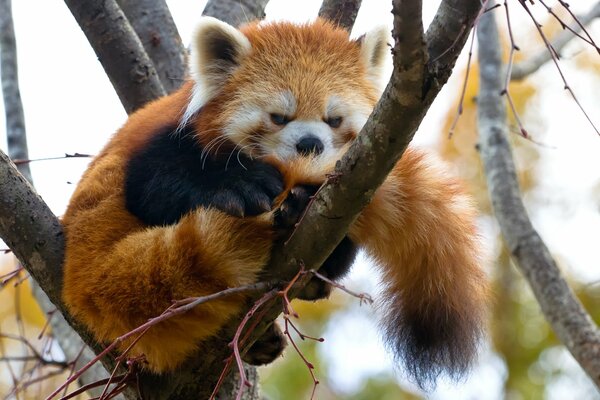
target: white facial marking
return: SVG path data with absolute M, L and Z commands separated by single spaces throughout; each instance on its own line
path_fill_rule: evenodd
M 244 141 L 248 138 L 252 130 L 258 128 L 262 124 L 264 111 L 261 107 L 255 104 L 246 103 L 235 111 L 224 128 L 224 134 L 230 138 L 235 144 L 244 145 Z
M 279 138 L 278 143 L 273 150 L 278 157 L 284 160 L 295 158 L 299 156 L 296 146 L 300 140 L 308 136 L 313 136 L 320 140 L 323 145 L 323 152 L 318 157 L 328 158 L 334 154 L 332 138 L 333 133 L 330 127 L 322 121 L 296 121 L 289 122 L 278 134 Z

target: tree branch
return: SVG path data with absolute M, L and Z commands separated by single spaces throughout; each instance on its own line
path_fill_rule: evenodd
M 479 11 L 480 1 L 462 2 L 450 2 L 454 4 L 468 3 L 475 6 L 461 8 L 468 11 L 460 14 L 444 12 L 437 17 L 437 25 L 449 32 L 455 32 L 456 37 L 448 39 L 455 46 L 442 57 L 444 73 L 436 76 L 436 84 L 424 89 L 424 84 L 429 78 L 427 46 L 424 39 L 420 1 L 397 0 L 393 2 L 394 22 L 394 72 L 382 98 L 354 144 L 336 168 L 335 177 L 319 193 L 289 242 L 274 249 L 271 261 L 266 268 L 267 273 L 282 280 L 289 280 L 297 273 L 302 263 L 309 269 L 317 269 L 341 240 L 361 210 L 369 201 L 377 188 L 384 180 L 409 143 L 430 106 L 449 76 L 455 61 L 469 34 L 470 28 Z M 150 399 L 181 398 L 194 393 L 201 398 L 208 397 L 211 393 L 201 392 L 202 388 L 193 384 L 194 376 L 201 375 L 208 382 L 216 382 L 220 371 L 215 370 L 229 354 L 227 345 L 235 333 L 240 318 L 232 320 L 217 336 L 206 342 L 196 356 L 175 374 L 161 377 L 147 377 L 143 379 L 146 394 L 152 392 Z M 281 311 L 280 304 L 271 305 L 268 312 L 258 324 L 246 343 L 249 347 L 267 328 Z M 434 40 L 446 40 L 436 35 L 432 35 Z M 465 24 L 464 32 L 460 30 L 461 23 Z M 461 22 L 448 20 L 457 17 Z M 432 48 L 440 48 L 439 43 Z
M 425 83 L 425 87 L 442 85 L 446 82 L 452 72 L 453 66 L 467 39 L 474 23 L 482 6 L 481 0 L 443 0 L 438 8 L 437 12 L 426 33 L 426 40 L 428 45 L 429 61 L 428 69 L 430 75 Z
M 542 311 L 557 335 L 597 386 L 600 387 L 600 332 L 566 283 L 543 241 L 533 227 L 522 202 L 512 155 L 507 138 L 506 105 L 501 95 L 503 70 L 501 58 L 501 50 L 496 23 L 492 12 L 482 17 L 478 27 L 480 74 L 481 89 L 478 98 L 478 120 L 480 136 L 480 148 L 494 211 L 513 259 L 528 281 L 541 307 Z
M 171 93 L 182 85 L 186 76 L 186 63 L 187 53 L 165 0 L 117 0 L 119 5 L 137 34 L 153 64 L 164 89 L 167 93 Z
M 62 264 L 64 252 L 64 239 L 61 225 L 59 221 L 25 178 L 17 171 L 16 167 L 4 153 L 0 151 L 0 216 L 0 236 L 23 264 L 28 271 L 41 286 L 54 304 L 60 304 L 62 281 Z
M 77 359 L 77 366 L 93 358 L 93 352 L 86 347 L 81 355 L 78 354 L 85 345 L 79 335 L 86 332 L 81 328 L 77 334 L 65 320 L 68 315 L 61 301 L 62 265 L 64 250 L 64 239 L 61 224 L 6 155 L 0 151 L 0 211 L 0 237 L 4 240 L 34 279 L 33 292 L 41 307 L 46 313 L 58 307 L 61 313 L 55 313 L 50 322 L 54 333 L 68 361 Z M 100 364 L 80 378 L 84 384 L 103 378 L 107 375 Z M 87 343 L 94 343 L 89 334 L 86 335 Z
M 0 0 L 0 38 L 2 87 L 7 125 L 8 149 L 10 157 L 14 159 L 28 159 L 28 154 L 24 114 L 19 90 L 17 53 L 10 0 Z M 87 361 L 93 353 L 85 344 L 60 313 L 53 313 L 50 322 L 53 333 L 68 361 L 76 360 L 75 367 Z M 33 278 L 32 280 L 32 291 L 41 308 L 47 314 L 57 309 Z M 80 382 L 84 384 L 95 381 L 107 375 L 101 365 L 97 365 L 94 369 L 82 376 Z M 48 224 L 47 229 L 58 235 L 63 234 L 56 228 L 60 226 L 49 210 L 44 210 L 42 220 Z M 22 175 L 32 186 L 33 183 L 28 163 L 22 163 L 18 168 Z M 31 230 L 30 236 L 17 238 L 21 241 L 30 242 L 35 246 L 37 241 L 43 242 L 42 238 L 36 238 L 36 234 L 43 233 Z M 62 264 L 62 245 L 57 244 L 56 248 L 50 251 L 59 262 L 58 267 Z M 52 292 L 59 292 L 61 279 L 51 282 L 59 287 L 46 288 Z M 0 214 L 0 225 L 4 226 L 8 216 Z M 17 210 L 10 208 L 3 208 L 8 212 L 13 213 Z M 32 211 L 30 210 L 21 215 L 26 217 Z M 43 271 L 51 271 L 56 270 L 52 267 Z M 50 275 L 50 279 L 55 279 L 55 275 Z M 0 171 L 0 176 L 4 177 L 4 173 Z M 17 225 L 22 226 L 18 221 L 13 227 Z M 45 255 L 40 258 L 45 261 Z M 17 255 L 23 254 L 18 251 Z M 5 238 L 4 234 L 0 235 Z
M 166 94 L 152 62 L 146 53 L 140 40 L 121 9 L 115 0 L 94 1 L 90 2 L 75 0 L 65 0 L 66 3 L 97 55 L 127 113 L 131 113 L 148 102 Z
M 0 66 L 3 96 L 6 120 L 6 127 L 9 155 L 11 159 L 28 159 L 28 149 L 25 131 L 25 121 L 19 86 L 18 73 L 17 51 L 12 14 L 11 0 L 0 0 Z M 18 166 L 19 171 L 30 182 L 32 182 L 31 172 L 28 164 Z
M 209 0 L 206 5 L 202 15 L 206 16 L 210 16 L 221 20 L 233 26 L 237 26 L 255 20 L 259 20 L 265 18 L 265 8 L 269 0 Z
M 300 267 L 298 261 L 302 260 L 307 269 L 317 269 L 346 234 L 350 225 L 369 202 L 377 187 L 381 185 L 406 148 L 416 131 L 430 104 L 423 103 L 422 87 L 427 59 L 421 16 L 421 2 L 395 0 L 393 4 L 394 22 L 394 71 L 390 81 L 377 106 L 355 141 L 334 171 L 336 179 L 320 190 L 289 242 L 275 250 L 267 270 L 279 274 L 285 271 L 285 280 L 293 277 Z
M 513 65 L 511 76 L 511 80 L 518 81 L 524 79 L 531 74 L 535 72 L 547 62 L 552 59 L 552 55 L 547 49 L 543 49 L 522 61 Z M 590 24 L 593 20 L 600 17 L 600 2 L 598 2 L 588 13 L 578 18 L 580 24 L 574 22 L 570 28 L 576 32 L 580 32 L 582 29 L 581 25 L 585 26 Z M 558 54 L 576 35 L 568 29 L 564 29 L 552 40 L 550 44 Z
M 324 0 L 319 11 L 319 17 L 326 19 L 345 29 L 350 32 L 351 31 L 357 16 L 362 2 L 362 0 Z
M 281 277 L 291 276 L 297 272 L 300 259 L 310 269 L 318 267 L 332 250 L 396 162 L 412 138 L 429 107 L 449 76 L 455 61 L 469 33 L 470 28 L 479 10 L 480 1 L 445 1 L 438 11 L 436 26 L 448 34 L 456 34 L 447 40 L 434 30 L 429 43 L 425 45 L 421 19 L 421 1 L 395 0 L 394 5 L 394 35 L 396 40 L 393 76 L 380 102 L 351 150 L 344 158 L 337 169 L 339 179 L 333 180 L 321 191 L 296 233 L 288 245 L 275 250 L 273 263 L 267 268 L 272 271 L 276 265 L 282 272 Z M 197 357 L 175 373 L 158 377 L 149 375 L 142 378 L 142 385 L 148 399 L 182 398 L 206 398 L 211 393 L 206 391 L 207 386 L 216 382 L 228 350 L 227 344 L 236 329 L 235 320 L 216 337 L 203 345 Z M 0 227 L 0 235 L 12 238 L 8 243 L 13 248 L 19 248 L 19 257 L 28 268 L 37 269 L 35 263 L 42 263 L 61 281 L 62 246 L 63 242 L 60 225 L 56 225 L 57 232 L 45 233 L 39 229 L 57 220 L 52 216 L 47 220 L 34 219 L 28 224 L 26 220 L 22 233 L 14 232 L 13 226 Z M 0 187 L 12 189 L 0 191 L 0 221 L 4 218 L 3 211 L 11 218 L 18 214 L 27 219 L 44 204 L 25 182 L 10 174 L 14 168 L 7 159 L 0 159 Z M 433 50 L 441 48 L 448 40 L 451 45 L 435 62 L 435 71 L 428 62 Z M 37 231 L 45 240 L 38 249 L 23 242 L 23 238 L 36 237 Z M 21 207 L 15 212 L 14 199 L 25 198 L 34 196 L 33 206 Z M 96 30 L 108 26 L 97 21 L 105 19 L 104 10 L 93 7 L 101 17 L 93 21 Z M 452 13 L 445 11 L 445 3 L 459 7 L 460 12 Z M 278 311 L 272 311 L 269 322 L 262 322 L 263 328 L 272 321 Z M 39 279 L 44 289 L 51 279 Z M 51 249 L 60 250 L 60 257 L 53 256 Z M 74 8 L 78 7 L 74 0 L 65 0 Z M 304 240 L 317 245 L 315 247 L 307 246 Z M 209 9 L 205 11 L 212 15 L 217 14 Z M 51 294 L 59 299 L 60 292 Z M 354 199 L 349 206 L 346 199 Z M 37 271 L 42 278 L 45 273 Z M 339 219 L 330 219 L 332 215 Z M 48 251 L 50 258 L 45 258 Z

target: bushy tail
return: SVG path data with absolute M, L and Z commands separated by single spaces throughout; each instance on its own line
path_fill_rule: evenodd
M 454 378 L 460 377 L 470 366 L 475 356 L 483 326 L 487 289 L 481 266 L 481 248 L 475 229 L 475 211 L 468 196 L 464 194 L 458 182 L 446 174 L 434 161 L 413 149 L 409 149 L 374 197 L 373 201 L 363 212 L 351 229 L 350 238 L 364 248 L 381 268 L 384 287 L 382 306 L 384 311 L 383 323 L 385 338 L 399 360 L 418 384 L 423 388 L 433 384 L 440 373 L 446 373 Z

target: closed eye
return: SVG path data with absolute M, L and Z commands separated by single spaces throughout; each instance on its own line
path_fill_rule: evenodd
M 271 113 L 270 116 L 271 121 L 276 125 L 282 126 L 288 124 L 291 120 L 290 118 L 282 114 L 275 113 Z
M 340 127 L 343 120 L 343 118 L 341 117 L 330 117 L 324 120 L 331 128 L 338 128 Z

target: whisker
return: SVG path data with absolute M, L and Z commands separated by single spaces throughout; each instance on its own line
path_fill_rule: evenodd
M 237 153 L 237 160 L 240 165 L 246 170 L 248 169 L 243 165 L 243 164 L 240 159 L 240 153 L 246 148 L 250 148 L 252 151 L 252 148 L 256 146 L 256 144 L 251 143 L 247 145 L 240 148 Z M 253 160 L 252 156 L 250 154 L 250 159 Z

